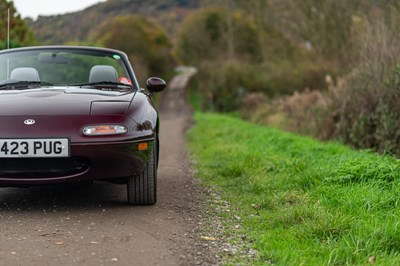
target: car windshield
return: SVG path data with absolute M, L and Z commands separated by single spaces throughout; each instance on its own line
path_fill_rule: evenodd
M 61 48 L 40 48 L 36 49 L 21 49 L 11 50 L 0 53 L 0 88 L 8 87 L 12 86 L 12 89 L 23 89 L 32 86 L 72 86 L 101 89 L 105 87 L 110 88 L 124 89 L 136 87 L 135 77 L 130 74 L 122 55 L 115 51 L 99 49 Z

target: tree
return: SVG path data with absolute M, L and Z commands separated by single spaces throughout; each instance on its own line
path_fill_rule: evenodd
M 8 10 L 10 8 L 10 47 L 12 48 L 24 46 L 31 45 L 35 44 L 34 36 L 25 22 L 17 12 L 12 1 L 10 2 L 6 0 L 0 0 L 0 49 L 5 49 L 7 48 Z
M 138 16 L 119 16 L 103 25 L 98 32 L 95 37 L 103 46 L 116 49 L 121 50 L 128 54 L 131 60 L 137 75 L 142 81 L 150 75 L 162 75 L 173 67 L 175 62 L 171 51 L 172 45 L 164 30 L 156 23 L 144 17 Z
M 270 38 L 266 33 L 270 27 L 282 34 L 296 46 L 306 50 L 320 61 L 324 61 L 332 66 L 336 66 L 340 70 L 344 69 L 348 70 L 353 66 L 352 64 L 356 59 L 357 49 L 354 38 L 354 21 L 364 16 L 364 13 L 376 11 L 375 6 L 388 6 L 389 3 L 400 3 L 396 0 L 297 0 L 204 0 L 216 5 L 230 8 L 232 10 L 238 9 L 243 10 L 246 14 L 257 26 L 260 30 L 263 43 Z M 268 60 L 269 45 L 261 47 L 264 51 L 264 60 Z
M 223 8 L 207 8 L 199 11 L 187 19 L 182 26 L 178 42 L 178 55 L 185 63 L 198 64 L 204 61 L 232 60 L 239 59 L 237 60 L 256 61 L 260 59 L 260 45 L 259 32 L 255 24 L 250 21 L 243 13 L 237 10 L 232 12 Z

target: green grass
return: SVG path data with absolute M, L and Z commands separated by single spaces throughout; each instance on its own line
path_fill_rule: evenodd
M 242 230 L 247 234 L 252 246 L 259 254 L 252 264 L 272 263 L 278 265 L 367 265 L 370 257 L 375 256 L 377 265 L 400 265 L 400 162 L 389 156 L 379 156 L 369 151 L 356 151 L 337 143 L 322 143 L 312 139 L 252 124 L 227 116 L 212 114 L 196 113 L 195 118 L 196 123 L 188 135 L 189 148 L 197 163 L 198 176 L 208 185 L 217 189 L 221 196 L 231 204 L 233 212 L 229 214 L 241 216 Z

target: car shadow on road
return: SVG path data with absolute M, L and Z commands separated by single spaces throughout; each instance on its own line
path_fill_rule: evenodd
M 111 184 L 106 182 L 95 182 L 91 183 L 65 184 L 42 186 L 36 186 L 24 188 L 0 188 L 0 211 L 13 210 L 47 210 L 52 211 L 56 210 L 91 209 L 97 209 L 100 207 L 110 207 L 119 208 L 128 206 L 126 196 L 126 187 L 122 185 Z

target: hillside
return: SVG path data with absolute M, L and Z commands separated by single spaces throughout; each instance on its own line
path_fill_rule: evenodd
M 28 24 L 34 33 L 37 39 L 40 44 L 62 44 L 68 42 L 77 42 L 92 41 L 91 37 L 101 24 L 111 18 L 120 15 L 126 15 L 130 14 L 137 15 L 142 15 L 153 18 L 163 25 L 170 35 L 174 35 L 176 25 L 180 23 L 187 15 L 191 11 L 199 6 L 201 1 L 197 0 L 110 0 L 95 5 L 81 11 L 63 15 L 49 16 L 41 16 L 35 21 L 27 19 Z

